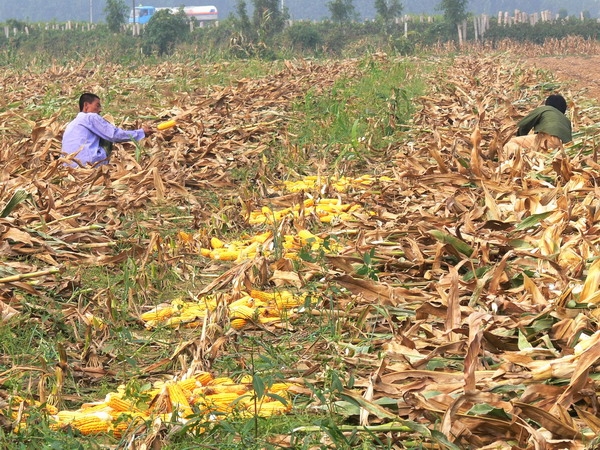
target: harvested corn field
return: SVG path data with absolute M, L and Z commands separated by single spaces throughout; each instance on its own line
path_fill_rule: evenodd
M 228 63 L 209 67 L 165 64 L 149 68 L 58 66 L 42 73 L 3 70 L 1 129 L 0 425 L 2 435 L 16 442 L 58 436 L 112 448 L 175 448 L 183 440 L 217 448 L 428 448 L 594 448 L 597 444 L 600 275 L 597 130 L 600 108 L 577 84 L 562 84 L 544 71 L 519 63 L 518 52 L 493 56 L 472 52 L 408 60 L 375 53 L 364 60 L 276 62 L 256 75 Z M 122 127 L 176 121 L 139 144 L 118 144 L 109 165 L 98 168 L 65 168 L 59 142 L 79 91 L 90 90 L 107 99 L 109 117 Z M 309 120 L 308 106 L 335 95 L 373 72 L 384 74 L 404 64 L 406 83 L 421 78 L 428 89 L 412 99 L 398 89 L 383 92 L 384 115 L 371 112 L 364 128 L 354 121 L 348 143 L 313 133 L 313 141 L 300 139 L 311 121 L 323 130 L 342 115 L 342 109 L 323 108 L 318 120 Z M 568 98 L 575 140 L 560 151 L 505 154 L 502 147 L 515 130 L 515 122 L 554 91 Z M 402 123 L 398 110 L 409 100 L 411 119 Z M 348 97 L 344 108 L 353 113 L 356 97 Z

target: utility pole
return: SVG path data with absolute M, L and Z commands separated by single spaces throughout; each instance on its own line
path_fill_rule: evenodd
M 93 23 L 93 12 L 92 14 L 93 8 L 93 0 L 89 0 L 89 19 L 90 23 Z
M 137 37 L 138 33 L 136 22 L 136 15 L 135 4 L 135 0 L 132 0 L 132 9 L 131 13 L 132 17 L 132 35 Z

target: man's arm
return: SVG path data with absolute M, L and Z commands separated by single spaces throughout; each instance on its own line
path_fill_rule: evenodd
M 91 131 L 105 141 L 114 142 L 125 142 L 133 140 L 139 141 L 147 135 L 152 133 L 147 133 L 145 128 L 134 130 L 125 130 L 117 127 L 112 124 L 99 115 L 90 113 L 86 115 L 88 127 Z
M 517 136 L 523 136 L 528 134 L 535 126 L 539 120 L 540 114 L 537 108 L 531 112 L 526 116 L 518 122 L 517 127 L 518 125 Z

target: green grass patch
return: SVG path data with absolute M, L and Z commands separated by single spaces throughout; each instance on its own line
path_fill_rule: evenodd
M 295 120 L 290 127 L 290 134 L 296 138 L 290 145 L 301 150 L 296 153 L 304 156 L 304 160 L 290 160 L 293 165 L 304 165 L 305 170 L 313 172 L 315 163 L 323 166 L 343 169 L 349 167 L 363 168 L 368 159 L 373 157 L 395 142 L 402 141 L 404 132 L 414 112 L 413 98 L 422 94 L 427 87 L 418 73 L 427 70 L 426 66 L 418 66 L 407 60 L 382 60 L 368 59 L 362 64 L 360 76 L 342 79 L 336 82 L 329 92 L 309 92 L 304 99 L 295 106 Z

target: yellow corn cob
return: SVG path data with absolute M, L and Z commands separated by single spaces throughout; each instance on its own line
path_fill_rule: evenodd
M 244 248 L 241 248 L 239 251 L 240 258 L 248 259 L 253 257 L 257 255 L 256 254 L 258 250 L 260 244 L 258 242 L 254 242 Z
M 252 375 L 246 374 L 245 375 L 244 374 L 240 380 L 241 385 L 242 384 L 252 384 L 253 380 L 253 379 Z
M 221 384 L 234 384 L 234 380 L 229 377 L 219 377 L 215 378 L 207 384 L 210 386 Z
M 192 234 L 180 230 L 177 234 L 178 239 L 183 242 L 185 243 L 189 243 L 193 242 L 194 239 Z
M 335 221 L 338 217 L 338 216 L 330 214 L 328 214 L 319 217 L 319 221 L 322 223 L 330 223 Z
M 214 249 L 223 248 L 225 245 L 223 241 L 216 237 L 211 237 L 210 244 L 211 242 L 211 247 Z
M 315 203 L 315 202 L 314 198 L 306 198 L 303 203 L 305 208 L 313 207 Z
M 245 319 L 251 319 L 257 315 L 257 311 L 255 308 L 251 308 L 247 306 L 241 304 L 234 307 L 229 306 L 229 317 L 232 319 L 240 318 Z
M 344 205 L 324 204 L 322 205 L 320 204 L 316 206 L 315 211 L 317 215 L 338 214 L 343 211 Z
M 148 329 L 153 329 L 157 327 L 162 322 L 154 320 L 150 320 L 150 321 L 145 322 L 144 326 Z
M 265 215 L 260 212 L 256 212 L 258 213 L 251 213 L 250 217 L 249 217 L 248 221 L 250 225 L 258 225 L 262 224 L 266 222 L 266 218 Z
M 305 300 L 305 296 L 295 296 L 291 294 L 291 293 L 287 291 L 283 291 L 283 292 L 276 294 L 274 300 L 276 305 L 280 310 L 292 308 L 297 307 L 303 304 Z
M 198 304 L 194 304 L 193 306 L 190 306 L 183 309 L 180 315 L 181 317 L 190 318 L 199 318 L 203 317 L 207 315 L 208 311 L 207 309 Z
M 192 378 L 186 378 L 188 379 L 178 381 L 177 384 L 184 392 L 187 391 L 191 392 L 192 391 L 200 384 L 196 378 L 194 377 L 190 377 Z
M 290 383 L 280 382 L 282 383 L 275 383 L 271 385 L 268 389 L 269 392 L 276 393 L 284 392 L 288 390 L 290 386 Z
M 235 308 L 239 306 L 242 306 L 250 308 L 254 307 L 255 303 L 253 297 L 249 295 L 243 295 L 243 296 L 229 304 L 229 308 Z
M 249 320 L 241 318 L 235 318 L 237 319 L 232 319 L 230 323 L 232 328 L 236 330 L 240 330 L 246 326 Z
M 294 236 L 289 235 L 285 235 L 284 237 L 284 241 L 282 245 L 284 249 L 289 250 L 291 250 L 297 248 L 297 247 L 294 241 Z
M 192 410 L 189 402 L 184 392 L 180 386 L 177 383 L 171 382 L 166 384 L 166 386 L 172 408 L 175 410 L 179 410 L 184 416 L 191 414 Z
M 239 307 L 244 308 L 256 309 L 259 306 L 266 306 L 267 302 L 251 296 L 249 295 L 244 295 L 244 296 L 229 304 L 229 310 L 232 311 Z
M 213 376 L 207 372 L 199 372 L 198 374 L 185 380 L 178 381 L 179 386 L 185 391 L 192 392 L 197 388 L 206 385 L 213 380 Z M 190 395 L 188 398 L 192 397 Z
M 260 244 L 263 244 L 268 239 L 272 237 L 272 233 L 271 231 L 267 231 L 267 232 L 257 235 L 252 238 L 251 239 L 252 242 L 256 242 Z
M 77 418 L 80 418 L 84 416 L 81 412 L 82 411 L 71 411 L 66 410 L 62 411 L 59 411 L 55 416 L 54 414 L 54 419 L 58 422 L 63 424 L 71 422 Z
M 275 314 L 277 315 L 273 315 L 269 317 L 267 316 L 260 316 L 258 320 L 260 324 L 266 324 L 279 321 L 281 320 L 281 317 L 279 313 Z
M 299 231 L 298 231 L 297 235 L 301 240 L 305 245 L 308 241 L 320 241 L 321 239 L 308 230 L 304 229 L 303 229 Z
M 94 402 L 92 403 L 86 403 L 82 404 L 79 411 L 82 415 L 94 413 L 99 412 L 103 412 L 107 410 L 108 408 L 106 402 Z
M 211 257 L 216 260 L 227 261 L 234 261 L 238 259 L 241 253 L 237 250 L 226 250 L 224 251 L 220 251 L 218 252 L 214 251 L 211 253 Z
M 195 376 L 196 380 L 202 385 L 205 386 L 209 383 L 214 379 L 212 375 L 210 373 L 206 372 L 201 372 Z
M 318 200 L 317 206 L 326 205 L 337 205 L 341 204 L 340 200 L 336 198 L 322 198 Z
M 188 329 L 195 329 L 202 326 L 203 325 L 203 321 L 201 320 L 195 320 L 191 322 L 187 322 L 183 324 L 182 323 L 182 327 Z
M 206 390 L 204 391 L 205 395 L 213 395 L 225 393 L 235 393 L 241 395 L 246 393 L 250 390 L 246 384 L 231 383 L 229 384 L 225 384 L 221 383 L 223 384 L 219 384 L 208 386 Z
M 239 394 L 235 393 L 221 393 L 217 394 L 211 395 L 206 395 L 203 400 L 204 405 L 209 409 L 214 411 L 223 412 L 230 412 L 237 407 L 241 407 L 244 406 Z
M 274 295 L 271 293 L 266 292 L 258 290 L 251 290 L 250 292 L 250 296 L 255 299 L 258 300 L 268 303 L 274 299 Z
M 109 415 L 108 418 L 101 417 L 98 415 L 88 415 L 76 419 L 71 422 L 71 426 L 76 429 L 80 431 L 82 434 L 86 435 L 103 433 L 108 431 L 110 427 L 112 418 Z
M 291 409 L 291 404 L 289 403 L 286 405 L 279 401 L 272 401 L 270 402 L 261 402 L 258 406 L 256 412 L 258 416 L 264 417 L 268 417 L 277 414 L 283 414 L 289 412 Z M 254 405 L 252 404 L 247 405 L 247 410 L 254 413 Z
M 139 413 L 122 413 L 116 421 L 113 421 L 109 430 L 116 438 L 121 438 L 126 431 L 149 420 L 149 416 L 143 413 L 137 412 Z
M 210 257 L 212 250 L 210 249 L 205 248 L 201 248 L 200 251 L 201 256 L 208 257 Z
M 120 420 L 118 423 L 114 424 L 110 427 L 110 431 L 111 431 L 114 437 L 120 439 L 125 433 L 129 428 L 132 422 L 131 420 Z
M 186 302 L 180 298 L 176 298 L 171 301 L 171 305 L 173 309 L 174 312 L 178 311 L 181 309 L 182 309 Z
M 175 126 L 176 125 L 176 121 L 174 120 L 169 120 L 160 123 L 156 126 L 157 130 L 163 130 L 171 128 Z
M 49 414 L 52 415 L 54 415 L 58 413 L 58 409 L 56 406 L 52 405 L 50 405 L 46 403 L 44 406 L 45 411 Z
M 173 315 L 173 308 L 169 305 L 159 305 L 151 310 L 140 315 L 140 319 L 145 322 L 151 321 L 152 320 L 157 321 L 161 321 Z
M 167 319 L 164 323 L 165 326 L 172 327 L 177 327 L 177 326 L 185 324 L 185 320 L 183 319 L 179 316 L 175 316 Z
M 130 401 L 124 400 L 118 396 L 113 394 L 109 394 L 106 403 L 112 409 L 117 412 L 130 412 L 137 411 L 137 409 Z

